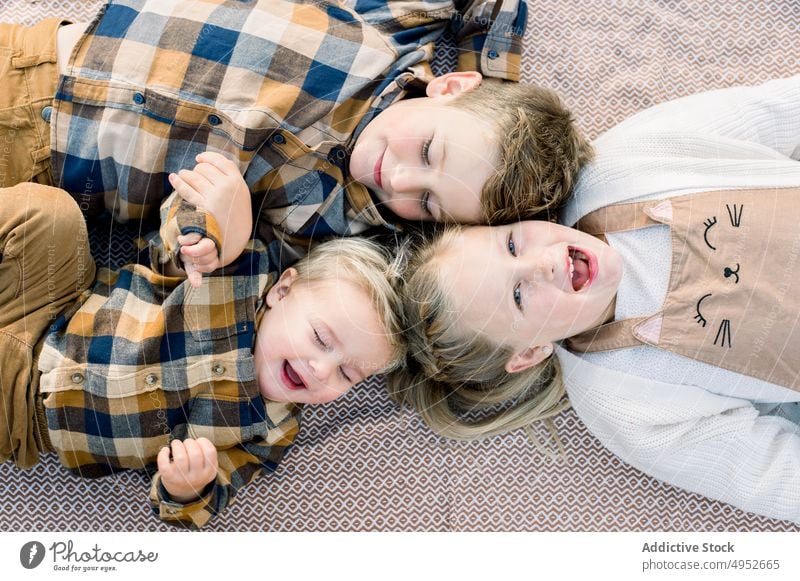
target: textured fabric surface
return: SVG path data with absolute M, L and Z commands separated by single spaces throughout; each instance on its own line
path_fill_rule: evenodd
M 452 530 L 457 531 L 800 531 L 800 526 L 756 516 L 664 484 L 633 469 L 602 448 L 570 410 L 557 417 L 554 424 L 565 445 L 565 460 L 555 460 L 535 448 L 522 431 L 480 442 L 452 442 L 433 435 L 414 414 L 391 403 L 377 380 L 359 387 L 337 402 L 307 410 L 297 444 L 278 471 L 248 487 L 210 529 L 224 531 Z M 795 0 L 778 0 L 768 3 L 748 0 L 583 2 L 576 0 L 530 0 L 523 54 L 523 81 L 541 83 L 558 91 L 573 109 L 590 138 L 633 113 L 654 104 L 702 90 L 740 84 L 752 84 L 798 72 L 796 52 L 800 7 Z M 148 488 L 146 477 L 132 472 L 88 482 L 66 473 L 51 454 L 36 468 L 22 473 L 9 464 L 0 465 L 0 530 L 117 531 L 170 530 L 142 509 Z M 0 19 L 31 23 L 46 15 L 67 14 L 87 19 L 98 2 L 6 0 L 0 9 Z M 104 238 L 119 225 L 97 226 L 94 234 Z M 111 254 L 102 241 L 94 246 L 98 253 Z

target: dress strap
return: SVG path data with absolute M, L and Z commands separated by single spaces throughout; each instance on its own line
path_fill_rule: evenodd
M 640 317 L 610 322 L 572 337 L 566 340 L 566 347 L 573 352 L 589 352 L 604 351 L 639 346 L 643 344 L 633 333 L 634 327 L 650 317 Z
M 603 207 L 588 214 L 579 220 L 575 226 L 579 230 L 597 237 L 610 233 L 633 230 L 649 226 L 662 224 L 662 222 L 654 219 L 649 214 L 649 210 L 661 204 L 663 200 L 649 200 L 651 201 L 619 204 Z

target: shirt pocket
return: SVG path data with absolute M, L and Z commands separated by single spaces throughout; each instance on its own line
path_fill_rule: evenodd
M 258 276 L 231 277 L 203 277 L 203 285 L 199 288 L 191 287 L 188 283 L 184 283 L 186 289 L 182 306 L 184 325 L 196 342 L 214 341 L 237 338 L 237 342 L 223 341 L 221 346 L 227 351 L 252 347 L 255 330 L 255 305 L 252 298 L 258 294 Z
M 138 87 L 120 82 L 69 78 L 63 79 L 56 105 L 56 121 L 64 128 L 56 133 L 54 168 L 61 173 L 55 177 L 64 188 L 71 191 L 102 195 L 110 199 L 113 192 L 118 196 L 113 211 L 119 218 L 131 218 L 156 212 L 158 205 L 172 190 L 167 178 L 170 173 L 193 167 L 195 155 L 205 151 L 219 152 L 235 162 L 244 175 L 260 146 L 276 131 L 276 123 L 265 111 L 224 111 L 210 104 L 195 102 L 149 88 Z M 91 189 L 87 191 L 87 176 L 91 177 Z M 70 118 L 80 118 L 81 123 L 70 122 Z
M 50 119 L 58 74 L 55 48 L 43 47 L 40 53 L 22 44 L 18 47 L 0 47 L 0 68 L 4 84 L 0 92 L 0 176 L 9 186 L 24 180 L 49 185 L 52 181 L 50 171 Z

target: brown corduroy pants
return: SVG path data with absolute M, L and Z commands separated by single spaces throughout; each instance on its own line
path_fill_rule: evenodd
M 94 280 L 95 265 L 90 253 L 86 224 L 77 204 L 64 190 L 33 183 L 23 183 L 10 188 L 0 188 L 0 461 L 11 459 L 22 468 L 30 467 L 38 461 L 38 453 L 48 448 L 47 431 L 42 427 L 41 416 L 37 419 L 38 372 L 36 364 L 45 333 L 61 312 L 76 300 Z
M 52 178 L 50 160 L 50 111 L 58 80 L 57 55 L 57 32 L 60 25 L 67 22 L 60 19 L 47 19 L 31 27 L 14 24 L 0 24 L 0 187 L 8 187 L 27 181 L 52 185 Z

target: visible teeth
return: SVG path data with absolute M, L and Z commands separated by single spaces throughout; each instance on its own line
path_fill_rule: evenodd
M 573 259 L 572 257 L 568 257 L 569 261 L 569 270 L 570 276 L 572 276 L 574 272 L 574 264 Z

